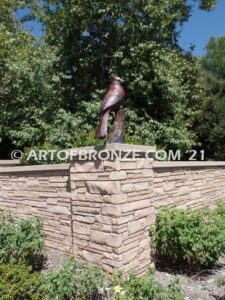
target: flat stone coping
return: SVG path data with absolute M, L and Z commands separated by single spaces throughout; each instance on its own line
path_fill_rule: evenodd
M 67 149 L 66 151 L 72 152 L 73 155 L 73 152 L 75 156 L 79 151 L 96 151 L 98 152 L 103 150 L 108 151 L 134 151 L 142 153 L 150 152 L 153 153 L 156 151 L 156 147 L 154 146 L 137 145 L 131 144 L 127 144 L 113 143 L 111 144 L 100 145 L 94 146 L 90 146 L 86 147 L 76 148 Z
M 13 166 L 19 165 L 19 160 L 17 159 L 15 160 L 0 160 L 0 167 L 4 167 Z
M 34 172 L 53 171 L 69 171 L 70 165 L 71 164 L 52 164 L 50 165 L 37 165 L 23 166 L 5 167 L 0 168 L 0 174 L 3 173 L 17 173 L 26 172 L 30 173 Z
M 193 168 L 194 167 L 198 168 L 205 167 L 225 167 L 225 161 L 176 161 L 172 162 L 168 161 L 164 162 L 155 161 L 153 164 L 153 168 L 180 168 L 185 167 L 185 168 L 189 167 Z

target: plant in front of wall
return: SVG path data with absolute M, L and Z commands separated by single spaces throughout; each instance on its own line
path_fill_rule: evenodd
M 142 277 L 138 277 L 134 275 L 129 275 L 128 278 L 124 279 L 120 276 L 117 276 L 112 279 L 112 289 L 115 300 L 135 300 L 139 299 L 154 300 L 183 300 L 184 298 L 183 293 L 181 289 L 180 284 L 178 280 L 174 280 L 168 287 L 165 287 L 156 281 L 154 272 L 150 271 L 148 275 Z
M 23 261 L 27 264 L 31 266 L 35 269 L 41 267 L 43 263 L 45 253 L 44 248 L 44 235 L 42 229 L 43 226 L 41 221 L 38 219 L 23 219 L 19 220 L 15 218 L 9 213 L 2 213 L 0 216 L 0 263 L 7 263 L 10 261 L 16 262 Z
M 12 263 L 6 264 L 0 264 L 0 299 L 5 300 L 40 300 L 37 294 L 41 281 L 42 275 L 38 272 L 32 272 L 30 267 L 21 262 L 16 264 Z
M 225 251 L 225 228 L 224 219 L 225 215 L 224 202 L 220 202 L 215 210 L 211 210 L 206 208 L 196 211 L 189 209 L 179 209 L 175 207 L 161 209 L 158 214 L 155 225 L 150 228 L 151 245 L 155 252 L 155 257 L 158 262 L 163 262 L 178 267 L 199 269 L 211 267 L 217 265 L 220 257 Z

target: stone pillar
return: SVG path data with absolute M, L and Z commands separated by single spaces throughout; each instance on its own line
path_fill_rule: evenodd
M 145 157 L 147 151 L 154 152 L 154 148 L 150 147 L 119 144 L 111 144 L 104 147 L 97 147 L 97 153 L 104 150 L 111 153 L 114 151 L 123 151 L 123 155 L 127 154 L 127 150 L 137 151 L 139 158 L 134 158 L 129 155 L 129 159 L 119 158 L 113 160 L 109 158 L 96 160 L 88 158 L 84 160 L 79 160 L 79 157 L 75 155 L 72 161 L 70 171 L 72 209 L 73 237 L 73 252 L 80 260 L 89 262 L 97 266 L 110 273 L 117 270 L 121 270 L 125 274 L 130 271 L 134 271 L 137 274 L 145 274 L 151 262 L 150 255 L 149 235 L 148 231 L 151 218 L 154 213 L 154 208 L 151 202 L 153 171 L 152 164 L 154 159 Z M 95 150 L 95 148 L 84 148 L 84 150 L 91 151 Z

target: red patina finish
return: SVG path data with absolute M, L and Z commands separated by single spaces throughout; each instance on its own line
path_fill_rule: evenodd
M 106 137 L 107 135 L 107 125 L 108 117 L 111 112 L 117 112 L 124 101 L 125 99 L 125 90 L 123 86 L 123 85 L 125 81 L 119 77 L 117 76 L 113 76 L 111 82 L 111 83 L 105 95 L 101 104 L 100 111 L 101 116 L 100 117 L 100 121 L 98 127 L 96 131 L 96 138 L 102 139 Z

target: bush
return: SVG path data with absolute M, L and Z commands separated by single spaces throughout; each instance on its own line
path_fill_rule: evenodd
M 0 216 L 0 263 L 7 263 L 10 261 L 16 262 L 23 261 L 34 268 L 40 268 L 42 265 L 44 257 L 44 236 L 42 232 L 42 222 L 38 219 L 27 219 L 17 220 L 7 213 L 2 213 Z
M 91 299 L 102 289 L 103 289 L 106 283 L 106 279 L 103 272 L 97 269 L 93 268 L 89 266 L 70 259 L 71 260 L 66 261 L 65 264 L 61 270 L 57 272 L 52 272 L 46 275 L 39 290 L 40 296 L 41 294 L 44 300 L 56 300 L 54 299 L 63 300 L 87 300 Z
M 150 236 L 152 240 L 152 247 L 155 251 L 155 256 L 157 260 L 165 265 L 167 263 L 174 265 L 180 265 L 184 267 L 191 267 L 195 269 L 199 269 L 207 267 L 211 267 L 217 265 L 219 259 L 225 250 L 225 225 L 224 221 L 225 215 L 225 211 L 224 202 L 220 202 L 215 210 L 203 209 L 197 211 L 193 211 L 190 209 L 178 209 L 175 207 L 169 208 L 163 208 L 159 213 L 156 220 L 156 224 L 150 229 Z
M 38 290 L 39 286 L 41 282 L 41 276 L 39 272 L 32 273 L 31 268 L 21 263 L 17 264 L 10 263 L 8 264 L 1 264 L 0 267 L 0 299 L 3 300 L 41 300 L 36 294 Z
M 115 300 L 135 300 L 139 299 L 154 300 L 184 300 L 183 295 L 178 281 L 176 279 L 167 289 L 155 280 L 153 273 L 146 277 L 138 278 L 132 274 L 128 279 L 123 279 L 122 276 L 115 275 L 109 278 L 102 271 L 70 259 L 65 264 L 61 271 L 50 273 L 44 278 L 39 290 L 39 298 L 46 300 L 78 300 L 105 299 L 104 296 L 108 297 L 110 296 Z
M 154 279 L 154 274 L 149 274 L 149 276 L 139 278 L 133 275 L 132 275 L 126 280 L 115 280 L 113 289 L 115 300 L 135 300 L 139 299 L 154 300 L 180 300 L 184 299 L 184 297 L 178 280 L 175 280 L 168 288 L 164 287 L 158 282 Z

